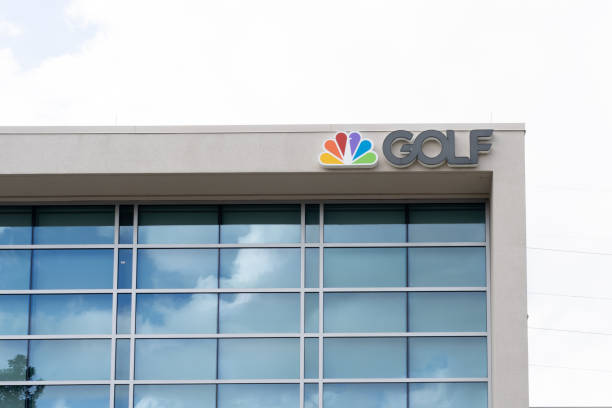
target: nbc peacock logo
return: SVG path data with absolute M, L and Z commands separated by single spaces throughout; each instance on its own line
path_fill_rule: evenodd
M 319 162 L 323 167 L 336 168 L 352 168 L 361 167 L 368 168 L 376 166 L 378 161 L 377 153 L 373 151 L 373 144 L 370 140 L 363 138 L 359 132 L 350 132 L 349 136 L 344 132 L 338 132 L 334 138 L 326 140 L 323 144 L 323 148 L 324 152 L 319 155 Z

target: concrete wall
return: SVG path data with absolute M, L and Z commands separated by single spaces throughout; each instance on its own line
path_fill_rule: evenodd
M 233 127 L 112 127 L 0 128 L 0 203 L 85 202 L 221 201 L 370 200 L 393 199 L 409 200 L 468 199 L 490 199 L 491 335 L 491 383 L 493 408 L 528 408 L 524 161 L 524 127 L 516 124 L 397 124 L 393 125 L 332 125 Z M 381 148 L 384 137 L 393 130 L 451 129 L 457 131 L 458 152 L 465 152 L 468 130 L 494 128 L 492 152 L 480 156 L 479 166 L 474 168 L 426 168 L 418 164 L 402 169 L 392 167 L 383 158 Z M 318 158 L 324 140 L 334 136 L 335 132 L 357 130 L 372 141 L 379 156 L 379 166 L 373 169 L 330 170 L 319 167 Z

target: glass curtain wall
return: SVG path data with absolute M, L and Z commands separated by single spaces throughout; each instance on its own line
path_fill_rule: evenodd
M 425 407 L 487 408 L 489 379 L 487 237 L 485 203 L 401 204 L 306 204 L 54 206 L 0 207 L 0 406 L 10 408 L 97 407 L 308 408 Z

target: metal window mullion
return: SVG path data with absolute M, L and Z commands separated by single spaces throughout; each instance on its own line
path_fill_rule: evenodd
M 138 258 L 137 254 L 138 232 L 138 212 L 139 208 L 138 204 L 135 204 L 133 210 L 133 226 L 132 259 L 132 275 L 131 298 L 130 345 L 130 363 L 129 386 L 128 401 L 129 399 L 128 407 L 133 407 L 134 386 L 135 372 L 135 345 L 136 323 L 136 294 L 135 290 L 137 282 L 137 262 Z
M 117 293 L 118 281 L 118 254 L 119 232 L 119 212 L 120 210 L 119 205 L 115 205 L 114 229 L 113 270 L 113 282 L 112 305 L 112 315 L 111 342 L 111 362 L 110 377 L 111 381 L 110 390 L 110 396 L 109 407 L 114 408 L 114 402 L 116 370 L 116 345 L 117 339 L 116 337 L 117 333 L 116 329 L 117 325 L 117 303 L 118 297 Z
M 486 293 L 487 335 L 486 339 L 487 343 L 487 389 L 488 407 L 492 407 L 492 357 L 491 330 L 491 282 L 490 249 L 490 204 L 488 200 L 485 203 L 485 241 L 486 245 L 485 249 L 486 267 Z
M 319 310 L 318 347 L 318 408 L 323 408 L 323 342 L 323 290 L 324 286 L 323 284 L 324 272 L 323 268 L 324 244 L 324 204 L 320 202 L 319 207 L 319 261 L 319 292 L 318 296 Z
M 299 404 L 300 408 L 304 408 L 304 388 L 305 366 L 305 339 L 304 335 L 305 331 L 305 282 L 305 210 L 305 204 L 301 202 L 300 207 L 300 242 L 301 244 L 300 251 L 300 327 L 299 350 L 300 348 L 300 367 Z

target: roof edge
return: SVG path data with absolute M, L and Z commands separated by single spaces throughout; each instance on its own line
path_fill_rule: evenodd
M 432 129 L 450 129 L 454 130 L 489 129 L 500 131 L 525 131 L 525 123 L 431 123 L 409 124 L 405 123 L 387 124 L 306 124 L 252 125 L 219 125 L 193 126 L 187 125 L 165 126 L 0 126 L 0 134 L 130 134 L 167 134 L 248 133 L 317 133 L 352 130 L 367 131 L 391 131 L 401 129 L 418 131 Z

